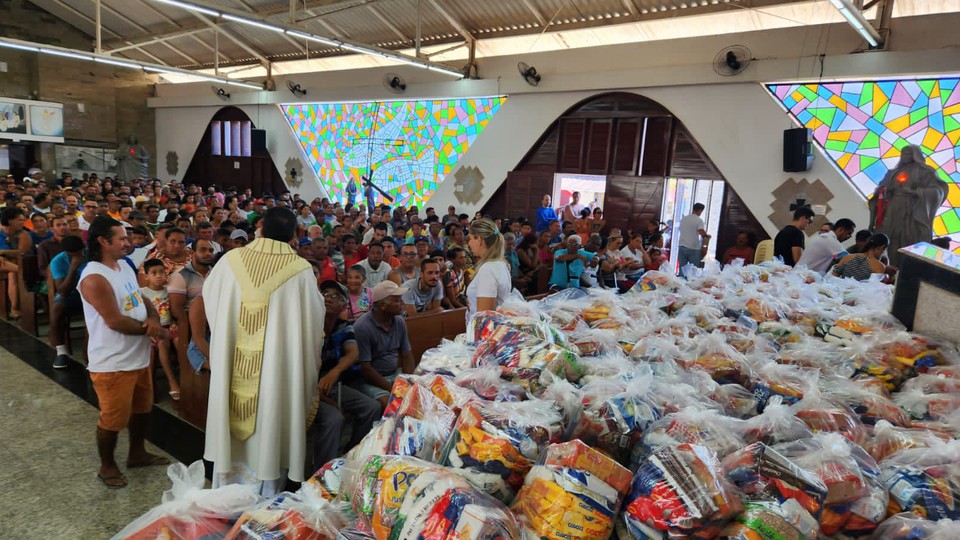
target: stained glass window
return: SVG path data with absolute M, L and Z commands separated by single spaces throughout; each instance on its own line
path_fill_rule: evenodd
M 889 169 L 899 162 L 900 149 L 909 144 L 921 146 L 928 163 L 949 186 L 948 196 L 934 222 L 934 236 L 951 235 L 954 241 L 951 246 L 955 250 L 960 249 L 960 136 L 960 79 L 953 77 L 935 79 L 768 85 L 767 89 L 800 124 L 813 130 L 814 139 L 861 194 L 870 195 Z
M 451 171 L 505 101 L 505 97 L 377 102 L 296 104 L 281 105 L 281 109 L 321 182 L 334 200 L 345 202 L 347 182 L 357 182 L 372 169 L 374 184 L 390 194 L 396 205 L 421 205 L 430 198 L 438 186 Z M 363 187 L 358 183 L 359 201 L 362 197 Z M 376 196 L 377 203 L 382 202 L 382 197 Z

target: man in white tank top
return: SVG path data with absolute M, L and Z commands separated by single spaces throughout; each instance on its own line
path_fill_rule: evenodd
M 149 301 L 145 302 L 139 290 L 136 274 L 123 259 L 129 248 L 130 242 L 121 223 L 109 217 L 96 217 L 90 225 L 88 245 L 90 259 L 78 282 L 89 336 L 87 354 L 89 372 L 101 407 L 97 430 L 97 445 L 101 463 L 97 478 L 109 489 L 119 489 L 128 485 L 114 458 L 119 431 L 129 428 L 130 446 L 127 461 L 128 468 L 169 464 L 166 458 L 148 453 L 144 445 L 148 419 L 153 405 L 152 377 L 149 369 L 150 351 L 149 337 L 170 339 L 168 331 L 161 326 L 159 316 Z

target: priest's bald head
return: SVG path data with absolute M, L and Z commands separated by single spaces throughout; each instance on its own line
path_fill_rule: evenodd
M 297 226 L 296 214 L 288 208 L 284 207 L 271 207 L 264 214 L 262 228 L 262 236 L 265 238 L 285 242 L 289 242 L 295 238 Z

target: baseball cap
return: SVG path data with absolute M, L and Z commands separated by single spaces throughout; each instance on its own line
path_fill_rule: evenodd
M 332 280 L 325 280 L 319 284 L 319 289 L 321 293 L 326 290 L 333 288 L 339 290 L 343 294 L 345 298 L 348 297 L 348 292 L 345 286 L 336 281 Z
M 304 237 L 299 239 L 299 245 L 302 246 L 308 245 L 312 243 L 311 239 L 307 237 Z
M 235 239 L 242 238 L 245 240 L 249 240 L 249 238 L 246 232 L 240 229 L 235 229 L 230 235 L 230 239 Z
M 392 281 L 386 280 L 374 286 L 372 293 L 372 301 L 375 303 L 383 300 L 391 296 L 401 296 L 409 290 L 409 288 L 400 286 Z

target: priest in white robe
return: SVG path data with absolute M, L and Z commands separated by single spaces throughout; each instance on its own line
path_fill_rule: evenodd
M 202 294 L 210 332 L 210 379 L 204 458 L 214 464 L 214 486 L 237 483 L 254 485 L 264 496 L 284 490 L 286 480 L 303 481 L 307 454 L 306 435 L 320 405 L 317 389 L 325 309 L 310 265 L 288 245 L 295 235 L 297 217 L 288 209 L 276 206 L 265 213 L 262 230 L 263 236 L 242 248 L 231 250 L 213 268 L 205 281 Z

